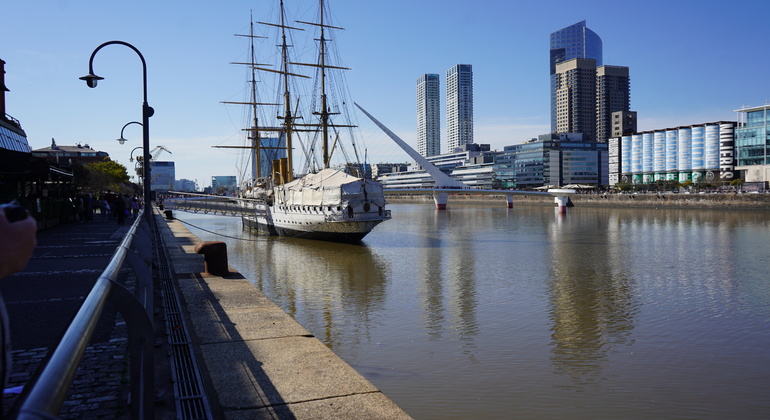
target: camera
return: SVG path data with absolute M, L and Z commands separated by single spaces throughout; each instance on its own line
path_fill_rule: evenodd
M 0 204 L 0 208 L 5 212 L 5 215 L 9 222 L 13 223 L 18 221 L 23 220 L 27 217 L 28 211 L 15 200 L 8 203 Z

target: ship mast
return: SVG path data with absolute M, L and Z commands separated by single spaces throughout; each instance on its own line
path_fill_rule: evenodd
M 246 136 L 251 142 L 250 146 L 244 147 L 252 150 L 251 154 L 252 180 L 256 181 L 261 175 L 261 139 L 258 122 L 258 116 L 257 107 L 261 105 L 277 105 L 275 104 L 257 102 L 257 87 L 256 74 L 257 66 L 268 66 L 271 64 L 260 64 L 256 62 L 256 56 L 254 43 L 254 39 L 267 37 L 254 35 L 253 17 L 250 11 L 250 30 L 248 35 L 238 34 L 234 36 L 248 37 L 250 41 L 250 62 L 245 63 L 233 62 L 230 64 L 248 65 L 251 70 L 251 78 L 250 82 L 251 92 L 249 102 L 237 102 L 223 101 L 222 103 L 229 104 L 248 105 L 252 107 L 252 116 L 253 120 L 251 128 L 243 130 L 251 132 Z M 218 148 L 245 148 L 238 146 L 214 146 Z
M 252 179 L 256 181 L 261 175 L 261 155 L 260 151 L 261 141 L 258 126 L 256 76 L 256 71 L 254 67 L 256 63 L 255 49 L 253 40 L 255 36 L 254 32 L 253 17 L 250 11 L 250 60 L 252 64 L 251 69 L 251 96 L 253 121 L 252 130 L 253 130 L 249 136 L 252 142 Z
M 293 180 L 293 151 L 292 139 L 293 123 L 294 117 L 292 116 L 291 103 L 291 98 L 289 86 L 288 59 L 288 45 L 286 41 L 286 36 L 285 13 L 283 0 L 280 3 L 281 20 L 282 54 L 282 63 L 284 90 L 284 96 L 285 114 L 283 118 L 284 122 L 284 130 L 286 138 L 287 160 L 288 174 L 283 174 L 284 178 L 283 182 L 289 182 Z
M 284 87 L 283 98 L 284 96 L 284 115 L 276 117 L 283 120 L 282 130 L 285 136 L 287 156 L 286 161 L 286 171 L 281 173 L 280 183 L 290 182 L 293 178 L 293 158 L 292 153 L 293 147 L 292 143 L 293 141 L 292 134 L 294 130 L 295 120 L 301 117 L 293 116 L 291 105 L 291 95 L 289 85 L 289 76 L 308 78 L 308 76 L 289 72 L 289 66 L 288 51 L 287 34 L 286 30 L 298 30 L 303 31 L 304 29 L 286 25 L 286 20 L 283 0 L 279 1 L 280 9 L 280 24 L 276 24 L 264 22 L 257 22 L 260 24 L 280 28 L 281 43 L 279 46 L 281 49 L 281 64 L 282 68 L 278 70 L 267 69 L 255 67 L 256 70 L 272 72 L 281 74 Z
M 322 164 L 323 168 L 328 168 L 330 161 L 329 132 L 329 128 L 334 127 L 354 127 L 349 125 L 332 125 L 330 122 L 330 116 L 340 114 L 330 112 L 326 90 L 326 68 L 345 70 L 349 70 L 349 68 L 329 65 L 326 62 L 326 47 L 325 28 L 344 30 L 344 28 L 327 25 L 324 20 L 325 15 L 324 6 L 324 0 L 320 0 L 319 5 L 320 15 L 318 23 L 299 21 L 296 22 L 316 26 L 318 26 L 320 31 L 319 44 L 319 58 L 317 64 L 295 63 L 294 64 L 320 68 L 320 93 L 321 107 L 320 111 L 313 112 L 313 115 L 318 115 L 320 119 L 320 125 L 322 137 L 323 163 Z

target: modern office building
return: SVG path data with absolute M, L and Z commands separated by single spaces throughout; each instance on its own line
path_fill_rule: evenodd
M 490 151 L 490 145 L 470 143 L 457 148 L 454 152 L 434 156 L 427 158 L 428 161 L 450 177 L 471 186 L 479 188 L 493 188 L 493 182 L 496 178 L 493 167 L 494 157 L 501 152 Z M 432 188 L 436 183 L 429 174 L 414 163 L 410 168 L 403 168 L 400 172 L 384 173 L 377 178 L 386 189 L 403 188 Z
M 504 147 L 503 153 L 495 157 L 494 169 L 499 184 L 502 188 L 523 189 L 553 185 L 562 186 L 574 184 L 599 186 L 608 184 L 608 144 L 589 140 L 582 133 L 563 133 L 542 135 L 525 143 Z
M 594 59 L 582 58 L 575 58 L 556 64 L 556 72 L 553 79 L 556 90 L 556 126 L 555 133 L 583 133 L 588 139 L 606 142 L 611 136 L 614 122 L 612 116 L 613 112 L 629 112 L 630 102 L 629 67 L 615 66 L 602 66 L 596 67 Z
M 581 133 L 590 140 L 594 140 L 596 136 L 597 108 L 597 93 L 596 60 L 587 58 L 575 58 L 556 64 L 555 82 L 556 94 L 556 128 L 554 133 Z
M 610 161 L 610 186 L 619 183 L 645 184 L 660 181 L 669 181 L 723 184 L 728 183 L 737 178 L 734 159 L 735 122 L 716 122 L 703 124 L 650 131 L 609 139 Z
M 377 179 L 381 176 L 388 174 L 399 172 L 403 172 L 408 170 L 410 165 L 407 163 L 378 163 L 374 164 L 371 164 L 372 172 L 372 178 Z
M 440 154 L 440 134 L 441 126 L 440 89 L 439 74 L 424 74 L 417 79 L 417 134 L 418 138 L 417 145 L 417 152 L 426 157 Z
M 603 66 L 602 45 L 601 38 L 594 32 L 586 27 L 586 21 L 584 20 L 550 34 L 550 65 L 551 85 L 550 89 L 551 99 L 551 131 L 555 133 L 558 132 L 556 126 L 557 117 L 556 106 L 556 95 L 557 87 L 556 66 L 558 63 L 577 58 L 585 58 L 595 60 L 595 66 Z
M 744 181 L 748 183 L 762 182 L 766 185 L 770 180 L 770 105 L 764 105 L 736 110 L 738 117 L 738 124 L 735 135 L 735 149 L 736 169 L 742 173 Z
M 613 114 L 617 112 L 630 112 L 630 87 L 629 68 L 622 66 L 611 66 L 606 65 L 597 67 L 596 72 L 596 140 L 602 142 L 606 142 L 612 135 L 614 125 Z
M 268 178 L 272 177 L 272 168 L 273 162 L 287 157 L 285 135 L 281 133 L 280 137 L 260 138 L 260 174 L 258 174 L 258 178 Z
M 168 161 L 155 161 L 151 160 L 151 173 L 152 179 L 150 187 L 152 191 L 166 192 L 174 189 L 175 173 L 175 167 L 174 162 Z
M 222 191 L 218 191 L 221 189 L 225 189 L 227 194 L 231 194 L 235 192 L 237 188 L 237 181 L 236 176 L 212 176 L 212 183 L 211 188 L 212 192 L 216 194 Z
M 472 66 L 468 64 L 458 64 L 447 70 L 446 82 L 447 135 L 447 153 L 453 152 L 456 148 L 474 141 L 473 132 L 473 77 Z
M 180 180 L 175 180 L 174 185 L 174 190 L 182 192 L 198 192 L 196 180 L 182 179 L 178 179 Z

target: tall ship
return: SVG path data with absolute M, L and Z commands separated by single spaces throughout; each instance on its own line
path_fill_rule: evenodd
M 242 217 L 243 227 L 268 234 L 340 242 L 358 242 L 380 223 L 391 218 L 381 184 L 367 177 L 367 167 L 358 160 L 352 114 L 346 105 L 353 102 L 330 93 L 347 91 L 333 74 L 348 69 L 333 61 L 327 32 L 343 29 L 327 24 L 328 9 L 325 1 L 319 0 L 318 22 L 287 22 L 284 1 L 279 0 L 280 19 L 277 23 L 256 22 L 277 30 L 280 51 L 277 69 L 257 63 L 254 45 L 255 36 L 253 18 L 250 25 L 250 57 L 250 63 L 234 63 L 248 65 L 251 70 L 251 101 L 238 103 L 249 106 L 252 116 L 250 128 L 246 129 L 251 155 L 251 178 L 240 186 L 238 198 L 241 206 L 250 209 L 248 214 Z M 313 63 L 300 63 L 289 59 L 290 33 L 304 31 L 306 26 L 316 35 L 317 61 Z M 277 75 L 276 103 L 259 102 L 256 74 Z M 312 78 L 301 73 L 302 68 L 313 68 L 315 72 L 311 99 L 304 116 L 300 95 L 293 95 L 293 89 L 302 85 L 295 80 Z M 293 152 L 298 145 L 305 162 L 301 176 L 295 176 Z M 270 108 L 276 119 L 272 125 L 260 121 L 258 110 Z M 343 163 L 332 166 L 334 152 L 345 155 Z M 351 154 L 346 148 L 351 146 L 356 162 L 350 162 Z

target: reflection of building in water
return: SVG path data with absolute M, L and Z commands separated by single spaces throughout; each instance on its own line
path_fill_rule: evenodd
M 384 308 L 387 265 L 365 246 L 298 239 L 272 238 L 253 242 L 254 249 L 249 253 L 255 260 L 253 264 L 256 270 L 254 281 L 259 288 L 277 304 L 326 344 L 333 348 L 343 344 L 350 348 L 367 339 L 373 315 Z
M 472 248 L 475 242 L 473 238 L 473 216 L 456 223 L 448 232 L 449 236 L 448 240 L 453 246 L 448 249 L 448 272 L 446 277 L 448 281 L 449 303 L 451 317 L 449 321 L 453 331 L 459 333 L 459 338 L 464 344 L 463 352 L 472 356 L 476 347 L 475 338 L 479 332 L 479 327 L 477 317 L 476 269 L 475 258 L 467 258 L 476 254 Z
M 423 253 L 421 264 L 418 268 L 422 310 L 421 314 L 427 333 L 435 340 L 442 339 L 445 330 L 457 335 L 456 340 L 465 343 L 466 347 L 462 349 L 463 353 L 467 353 L 476 348 L 475 337 L 480 331 L 476 317 L 477 304 L 476 291 L 476 267 L 473 259 L 474 251 L 467 248 L 473 245 L 472 235 L 474 222 L 473 214 L 458 211 L 451 214 L 444 212 L 432 213 L 420 224 L 431 227 L 426 233 L 420 245 Z
M 577 385 L 584 385 L 602 377 L 606 361 L 619 347 L 635 344 L 630 334 L 635 329 L 637 313 L 641 310 L 642 301 L 671 307 L 648 311 L 647 316 L 655 316 L 656 312 L 671 314 L 684 313 L 697 318 L 717 318 L 723 314 L 725 301 L 746 293 L 737 290 L 744 286 L 743 279 L 762 276 L 755 274 L 742 275 L 740 263 L 742 256 L 752 254 L 751 250 L 741 249 L 741 232 L 749 232 L 753 217 L 758 217 L 765 223 L 763 214 L 751 212 L 710 212 L 687 210 L 596 209 L 589 214 L 574 213 L 550 226 L 553 265 L 550 284 L 552 341 L 551 360 L 556 371 L 570 376 Z M 635 273 L 636 278 L 628 278 L 625 273 Z M 600 237 L 591 232 L 603 232 Z M 747 243 L 758 243 L 748 239 Z M 670 334 L 669 330 L 660 333 Z
M 592 238 L 589 232 L 594 231 L 603 232 L 606 228 L 598 225 L 608 223 L 607 219 L 596 218 L 596 229 L 587 229 L 588 221 L 572 224 L 569 219 L 550 225 L 552 263 L 550 287 L 552 334 L 551 361 L 558 372 L 569 375 L 576 384 L 583 385 L 601 378 L 604 363 L 615 346 L 628 344 L 630 332 L 634 327 L 633 319 L 636 304 L 633 300 L 633 283 L 618 271 L 617 260 L 622 260 L 622 246 L 609 251 L 603 238 Z M 571 226 L 579 226 L 581 231 L 571 231 Z
M 421 213 L 421 215 L 430 215 L 430 220 L 424 217 L 420 225 L 430 226 L 433 221 L 433 232 L 422 237 L 419 246 L 423 254 L 417 273 L 417 279 L 421 300 L 422 309 L 420 313 L 423 320 L 425 330 L 430 335 L 432 340 L 442 339 L 445 319 L 444 296 L 443 255 L 446 247 L 451 245 L 446 244 L 441 232 L 445 232 L 446 222 L 446 214 L 440 212 L 435 214 Z

